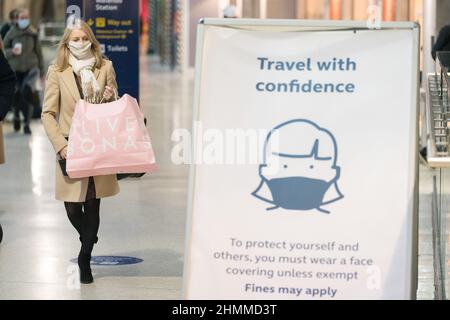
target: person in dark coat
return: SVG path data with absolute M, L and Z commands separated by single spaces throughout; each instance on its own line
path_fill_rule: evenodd
M 10 66 L 4 55 L 0 49 L 0 122 L 3 120 L 10 109 L 12 104 L 15 92 L 16 80 L 15 73 Z
M 2 50 L 0 50 L 0 164 L 4 163 L 4 155 L 2 126 L 2 122 L 6 115 L 9 110 L 12 103 L 15 92 L 16 81 L 15 74 L 9 65 L 4 55 Z M 0 224 L 0 242 L 2 241 L 3 235 L 3 230 Z
M 28 10 L 23 9 L 19 11 L 17 25 L 12 28 L 7 34 L 4 40 L 5 55 L 12 68 L 16 73 L 17 81 L 17 89 L 14 104 L 14 130 L 19 131 L 21 127 L 20 114 L 21 110 L 24 116 L 24 134 L 31 134 L 30 123 L 33 114 L 34 100 L 33 96 L 35 89 L 35 85 L 30 86 L 29 83 L 34 81 L 29 81 L 32 77 L 39 78 L 45 75 L 43 58 L 41 46 L 37 31 L 30 23 L 29 14 Z
M 442 51 L 450 51 L 450 25 L 445 25 L 440 31 L 437 39 L 435 44 L 432 49 L 432 56 L 435 61 L 436 59 L 437 52 Z
M 5 23 L 1 28 L 0 31 L 0 35 L 2 40 L 4 39 L 6 35 L 12 27 L 16 25 L 18 17 L 19 10 L 17 9 L 13 9 L 15 10 L 10 11 L 9 16 L 10 22 Z

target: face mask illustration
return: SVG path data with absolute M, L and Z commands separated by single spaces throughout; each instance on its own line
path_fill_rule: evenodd
M 274 128 L 267 137 L 264 149 L 264 163 L 258 168 L 261 181 L 258 187 L 251 195 L 274 206 L 267 210 L 282 208 L 288 210 L 306 211 L 311 210 L 317 210 L 324 213 L 331 213 L 321 207 L 344 198 L 337 185 L 340 175 L 340 169 L 337 165 L 337 146 L 335 138 L 328 130 L 321 128 L 313 122 L 308 120 L 299 119 L 286 122 Z

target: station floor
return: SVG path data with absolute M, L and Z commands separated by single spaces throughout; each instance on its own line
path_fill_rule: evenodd
M 94 249 L 93 256 L 126 256 L 144 259 L 141 263 L 123 266 L 93 266 L 94 284 L 77 287 L 73 285 L 74 269 L 77 265 L 69 261 L 77 256 L 80 244 L 76 232 L 69 223 L 62 203 L 54 200 L 54 183 L 55 157 L 39 119 L 32 123 L 33 136 L 13 132 L 11 124 L 5 124 L 7 164 L 0 167 L 0 221 L 4 230 L 4 238 L 0 248 L 0 299 L 181 299 L 188 177 L 188 167 L 174 165 L 171 161 L 171 133 L 175 128 L 191 128 L 193 85 L 193 74 L 181 75 L 160 66 L 154 59 L 141 58 L 141 106 L 149 119 L 150 131 L 159 166 L 158 172 L 144 177 L 139 180 L 120 181 L 121 192 L 118 196 L 103 200 L 101 208 L 101 223 L 98 243 Z M 419 255 L 419 276 L 418 299 L 434 299 L 434 282 L 431 216 L 431 196 L 433 171 L 421 165 Z

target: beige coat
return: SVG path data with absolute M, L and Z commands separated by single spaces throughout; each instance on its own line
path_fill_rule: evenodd
M 48 136 L 57 155 L 68 144 L 65 138 L 69 136 L 70 129 L 75 106 L 77 101 L 81 99 L 73 72 L 72 68 L 68 67 L 65 71 L 59 72 L 54 66 L 50 66 L 47 75 L 46 85 L 43 106 L 43 110 L 41 118 Z M 85 202 L 88 185 L 88 178 L 76 179 L 72 179 L 64 176 L 57 162 L 56 169 L 56 199 L 67 202 Z M 107 176 L 98 176 L 94 177 L 97 198 L 102 198 L 116 195 L 119 191 L 116 175 L 111 175 Z M 103 92 L 106 85 L 117 89 L 114 69 L 111 61 L 105 60 L 104 65 L 99 69 L 95 69 L 94 72 L 102 92 Z
M 2 122 L 0 122 L 0 164 L 6 163 L 5 162 L 4 144 L 3 138 L 3 135 Z

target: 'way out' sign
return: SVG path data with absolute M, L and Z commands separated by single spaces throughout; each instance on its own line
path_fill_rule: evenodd
M 418 28 L 412 23 L 388 23 L 378 30 L 367 30 L 364 23 L 352 22 L 255 20 L 207 20 L 199 25 L 195 110 L 195 160 L 191 173 L 188 233 L 184 280 L 184 297 L 188 299 L 409 299 L 415 296 L 416 236 L 415 231 L 417 155 Z

